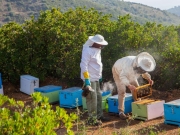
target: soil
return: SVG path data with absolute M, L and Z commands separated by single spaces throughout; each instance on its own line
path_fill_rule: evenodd
M 97 127 L 95 126 L 88 126 L 86 125 L 84 129 L 82 125 L 82 124 L 87 118 L 87 112 L 85 112 L 84 111 L 81 106 L 80 108 L 79 106 L 79 110 L 84 113 L 82 115 L 80 119 L 81 119 L 81 124 L 77 124 L 77 123 L 74 125 L 73 130 L 76 134 L 97 135 L 127 135 L 131 134 L 136 135 L 150 135 L 148 134 L 155 135 L 155 134 L 162 135 L 176 135 L 180 134 L 180 128 L 176 125 L 164 124 L 164 117 L 157 118 L 152 120 L 144 121 L 135 119 L 131 119 L 127 121 L 125 120 L 120 120 L 118 116 L 114 114 L 104 111 L 104 116 L 106 116 L 110 118 L 110 122 L 103 122 L 102 126 Z M 16 100 L 24 101 L 26 104 L 30 104 L 32 100 L 31 96 L 28 95 L 23 93 L 19 90 L 20 86 L 19 84 L 15 86 L 10 83 L 8 83 L 4 82 L 3 85 L 4 95 L 8 96 L 9 98 L 13 98 Z M 167 102 L 178 99 L 180 98 L 180 90 L 172 90 L 164 91 L 154 90 L 153 88 L 153 92 L 151 97 L 148 97 L 154 99 L 165 100 L 165 102 Z M 41 86 L 39 87 L 52 84 L 50 85 L 58 85 L 63 87 L 63 89 L 69 87 L 65 84 L 67 83 L 62 83 L 60 80 L 49 77 L 39 84 Z M 58 135 L 62 135 L 66 134 L 65 129 L 61 128 L 63 129 L 59 129 L 56 131 Z M 77 109 L 73 109 L 63 108 L 69 113 L 73 112 L 77 112 Z M 54 106 L 52 107 L 59 106 L 59 103 L 56 103 L 51 105 Z

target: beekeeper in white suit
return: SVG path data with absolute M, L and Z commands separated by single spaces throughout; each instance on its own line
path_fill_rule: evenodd
M 84 82 L 84 85 L 87 86 L 91 86 L 94 91 L 90 91 L 86 97 L 87 110 L 88 110 L 89 117 L 88 124 L 95 125 L 101 125 L 100 120 L 103 121 L 107 121 L 110 119 L 108 118 L 103 116 L 102 105 L 102 97 L 100 89 L 99 80 L 101 80 L 102 76 L 102 70 L 101 53 L 101 49 L 107 45 L 108 45 L 108 42 L 103 39 L 105 38 L 101 35 L 97 34 L 94 36 L 89 36 L 88 40 L 86 42 L 83 46 L 81 61 L 80 65 L 81 71 L 81 78 Z M 98 119 L 97 121 L 95 120 Z
M 136 56 L 127 56 L 117 60 L 113 66 L 112 68 L 112 72 L 114 80 L 117 86 L 118 94 L 118 102 L 119 106 L 118 107 L 120 119 L 122 119 L 124 120 L 128 118 L 128 116 L 124 114 L 124 104 L 125 98 L 126 88 L 129 88 L 131 91 L 132 93 L 139 85 L 137 78 L 138 79 L 141 74 L 143 78 L 147 80 L 152 86 L 153 84 L 153 80 L 151 80 L 151 77 L 149 73 L 147 72 L 152 72 L 155 68 L 156 67 L 156 63 L 154 59 L 150 54 L 146 52 L 143 52 Z

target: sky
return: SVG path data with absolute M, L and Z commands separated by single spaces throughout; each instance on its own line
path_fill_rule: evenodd
M 166 10 L 172 8 L 174 8 L 176 6 L 180 6 L 180 0 L 124 0 L 122 1 L 127 1 L 131 2 L 140 3 L 144 5 L 150 6 L 151 7 L 158 8 L 162 10 Z

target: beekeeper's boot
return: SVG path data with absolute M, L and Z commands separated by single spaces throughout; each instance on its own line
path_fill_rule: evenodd
M 128 119 L 128 116 L 126 115 L 122 112 L 119 114 L 120 119 L 124 120 Z

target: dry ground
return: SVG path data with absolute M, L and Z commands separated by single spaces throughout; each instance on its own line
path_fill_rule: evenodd
M 180 128 L 176 125 L 168 125 L 164 124 L 164 119 L 163 117 L 154 119 L 149 121 L 133 120 L 128 121 L 120 120 L 116 115 L 104 111 L 104 115 L 110 117 L 111 121 L 103 123 L 104 124 L 100 127 L 88 126 L 82 127 L 83 120 L 84 122 L 87 117 L 87 113 L 84 113 L 81 118 L 80 124 L 75 124 L 73 130 L 78 134 L 99 135 L 117 135 L 125 134 L 129 135 L 128 133 L 140 135 L 150 135 L 148 134 L 155 135 L 150 133 L 152 132 L 155 133 L 159 135 L 176 135 L 180 134 Z M 16 100 L 20 100 L 25 102 L 26 103 L 30 103 L 32 100 L 30 96 L 23 93 L 19 91 L 19 85 L 15 86 L 9 83 L 3 83 L 4 93 L 4 94 L 10 98 L 14 98 Z M 149 98 L 165 100 L 165 102 L 168 102 L 180 98 L 180 90 L 175 90 L 163 91 L 153 90 L 153 95 Z M 51 78 L 47 78 L 44 82 L 40 82 L 40 86 L 50 85 L 59 85 L 63 86 L 63 89 L 67 87 L 65 84 L 56 79 Z M 58 135 L 63 135 L 65 134 L 65 130 L 60 128 L 57 132 Z M 67 111 L 69 113 L 77 111 L 76 109 L 69 109 L 65 108 Z M 79 106 L 80 112 L 85 112 L 84 111 L 81 106 L 80 108 Z M 57 103 L 52 105 L 54 106 L 52 107 L 59 106 L 59 103 Z

